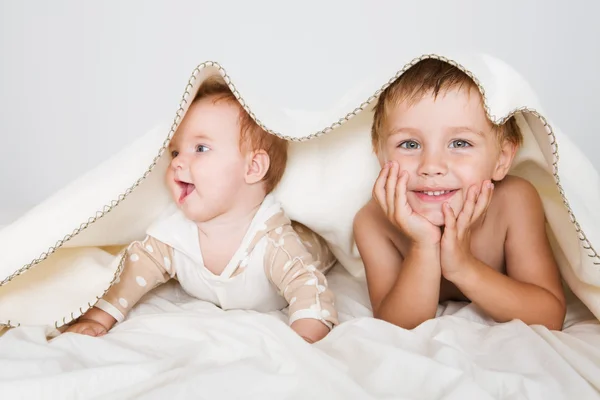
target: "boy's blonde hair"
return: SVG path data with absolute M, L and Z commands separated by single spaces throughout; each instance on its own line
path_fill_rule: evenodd
M 376 104 L 371 134 L 373 147 L 376 153 L 379 152 L 381 141 L 387 136 L 386 127 L 387 117 L 391 109 L 400 103 L 406 101 L 410 104 L 414 104 L 426 95 L 430 94 L 437 98 L 440 92 L 452 89 L 475 89 L 479 94 L 479 89 L 473 80 L 465 73 L 458 68 L 446 62 L 435 59 L 425 59 L 412 66 L 387 88 L 382 92 Z M 522 135 L 513 115 L 501 126 L 494 126 L 501 142 L 506 140 L 519 147 L 523 140 Z
M 288 141 L 280 138 L 263 130 L 249 114 L 245 111 L 229 88 L 227 84 L 215 77 L 209 77 L 201 84 L 195 97 L 194 102 L 207 97 L 213 97 L 215 102 L 223 100 L 231 102 L 239 107 L 240 147 L 240 151 L 254 151 L 263 150 L 268 154 L 270 161 L 269 168 L 263 179 L 265 185 L 265 189 L 267 194 L 273 191 L 282 178 L 286 168 L 287 160 Z

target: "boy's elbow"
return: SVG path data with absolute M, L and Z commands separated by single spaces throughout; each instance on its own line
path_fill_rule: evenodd
M 553 307 L 548 307 L 544 310 L 540 310 L 535 313 L 538 315 L 542 314 L 542 317 L 533 318 L 527 325 L 540 325 L 545 327 L 549 330 L 557 331 L 561 331 L 563 326 L 566 314 L 566 307 L 564 303 L 556 299 L 556 303 L 551 306 Z
M 550 318 L 546 321 L 544 321 L 541 325 L 552 331 L 561 331 L 563 326 L 564 318 L 565 317 L 561 318 Z
M 547 322 L 543 325 L 550 330 L 561 331 L 563 326 L 566 315 L 566 305 L 563 303 L 559 303 L 555 308 L 549 317 Z
M 553 293 L 554 300 L 555 300 L 551 307 L 548 311 L 546 320 L 543 325 L 550 330 L 554 330 L 558 331 L 562 330 L 562 329 L 566 315 L 566 302 L 564 297 L 557 296 Z
M 411 330 L 415 328 L 425 321 L 423 320 L 408 319 L 396 312 L 388 312 L 382 307 L 374 307 L 373 312 L 373 318 L 381 320 L 387 322 L 399 327 L 407 330 Z

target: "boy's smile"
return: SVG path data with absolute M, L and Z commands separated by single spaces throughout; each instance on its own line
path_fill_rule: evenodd
M 440 202 L 442 203 L 448 200 L 455 195 L 458 189 L 452 189 L 430 188 L 426 188 L 422 189 L 415 190 L 411 191 L 422 201 L 427 202 L 434 202 L 432 203 Z

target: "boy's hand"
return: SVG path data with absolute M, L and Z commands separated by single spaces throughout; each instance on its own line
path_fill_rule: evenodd
M 407 196 L 407 187 L 409 176 L 406 171 L 400 172 L 398 163 L 394 162 L 388 162 L 383 167 L 375 183 L 373 191 L 373 195 L 387 217 L 395 226 L 415 244 L 434 245 L 438 245 L 441 238 L 441 232 L 440 228 L 434 225 L 421 215 L 413 211 L 408 203 Z
M 91 336 L 97 337 L 105 335 L 107 331 L 106 327 L 100 323 L 96 321 L 90 320 L 82 320 L 74 324 L 69 327 L 64 333 L 71 332 Z
M 470 247 L 471 243 L 471 228 L 486 211 L 491 201 L 493 189 L 493 184 L 489 181 L 483 181 L 481 191 L 475 186 L 468 189 L 467 198 L 459 215 L 456 218 L 453 211 L 448 203 L 444 203 L 442 207 L 445 223 L 444 232 L 441 239 L 441 266 L 443 276 L 450 281 L 453 281 L 457 275 L 465 271 L 465 267 L 472 261 L 473 257 Z

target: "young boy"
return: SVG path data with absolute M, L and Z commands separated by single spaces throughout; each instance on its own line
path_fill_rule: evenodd
M 338 321 L 332 293 L 323 274 L 336 260 L 323 241 L 303 226 L 294 229 L 279 204 L 270 193 L 279 182 L 284 172 L 287 159 L 287 141 L 263 131 L 242 108 L 226 85 L 210 78 L 202 84 L 196 97 L 169 145 L 171 163 L 166 173 L 166 183 L 176 205 L 173 212 L 149 227 L 145 240 L 128 245 L 124 269 L 117 282 L 100 301 L 66 331 L 96 336 L 103 335 L 118 321 L 122 321 L 127 313 L 146 292 L 172 278 L 177 278 L 185 291 L 200 299 L 214 303 L 224 309 L 249 309 L 265 312 L 282 309 L 289 304 L 289 322 L 294 331 L 311 343 L 322 339 Z
M 565 302 L 558 270 L 546 235 L 544 211 L 537 190 L 525 180 L 507 175 L 522 137 L 514 117 L 501 126 L 495 126 L 487 119 L 478 87 L 467 75 L 457 68 L 439 60 L 427 59 L 414 65 L 382 93 L 375 108 L 372 136 L 373 146 L 382 167 L 373 189 L 374 198 L 357 213 L 354 224 L 356 242 L 364 263 L 374 316 L 407 329 L 412 329 L 427 320 L 435 317 L 438 303 L 450 300 L 470 301 L 476 304 L 497 322 L 519 319 L 528 324 L 540 324 L 554 330 L 560 330 L 565 316 Z

